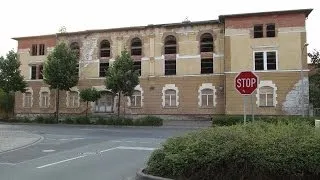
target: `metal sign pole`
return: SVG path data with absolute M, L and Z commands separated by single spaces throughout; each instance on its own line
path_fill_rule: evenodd
M 252 121 L 254 121 L 254 108 L 253 104 L 254 106 L 253 99 L 253 92 L 251 95 L 251 111 L 252 117 Z
M 243 95 L 243 104 L 244 118 L 244 124 L 246 124 L 246 95 Z

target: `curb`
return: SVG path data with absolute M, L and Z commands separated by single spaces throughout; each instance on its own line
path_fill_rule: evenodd
M 40 142 L 44 139 L 44 137 L 37 134 L 33 134 L 39 137 L 38 138 L 32 142 L 25 145 L 10 149 L 2 151 L 0 151 L 0 155 L 6 153 L 11 152 L 22 149 L 32 146 Z M 29 134 L 31 134 L 30 132 Z
M 143 172 L 144 170 L 143 168 L 139 170 L 136 174 L 136 180 L 174 180 L 172 179 L 165 178 L 149 175 L 148 175 Z

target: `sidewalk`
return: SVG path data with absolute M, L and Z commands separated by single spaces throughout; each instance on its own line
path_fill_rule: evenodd
M 29 133 L 21 131 L 13 131 L 3 130 L 5 131 L 0 130 L 0 154 L 4 152 L 6 152 L 17 149 L 25 147 L 29 145 L 31 145 L 43 139 L 42 138 L 40 135 L 38 135 Z

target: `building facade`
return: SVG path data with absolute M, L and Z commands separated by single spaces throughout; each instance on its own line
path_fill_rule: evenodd
M 133 96 L 123 98 L 120 110 L 133 115 L 151 114 L 156 115 L 201 115 L 224 114 L 243 114 L 243 97 L 234 89 L 234 78 L 240 71 L 252 71 L 259 76 L 258 88 L 249 99 L 248 110 L 253 109 L 256 114 L 267 115 L 297 115 L 305 112 L 308 107 L 308 89 L 306 35 L 305 21 L 312 9 L 295 10 L 227 15 L 219 16 L 218 20 L 203 21 L 195 22 L 185 21 L 181 23 L 153 25 L 134 27 L 73 32 L 66 32 L 50 35 L 14 38 L 18 43 L 18 53 L 21 63 L 21 71 L 29 86 L 26 93 L 16 93 L 15 113 L 21 115 L 51 113 L 55 113 L 55 91 L 49 89 L 42 79 L 43 64 L 47 56 L 59 42 L 66 42 L 71 48 L 79 51 L 79 84 L 68 91 L 60 93 L 60 113 L 81 114 L 86 110 L 85 103 L 80 101 L 79 92 L 83 88 L 93 87 L 102 92 L 102 97 L 96 102 L 92 103 L 89 110 L 93 113 L 102 114 L 111 114 L 116 112 L 117 95 L 112 94 L 105 86 L 105 69 L 112 65 L 118 55 L 126 48 L 130 53 L 136 69 L 140 70 L 140 83 L 135 89 Z M 302 103 L 305 108 L 301 108 Z

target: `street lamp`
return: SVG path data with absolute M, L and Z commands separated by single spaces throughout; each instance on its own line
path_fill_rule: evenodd
M 301 106 L 301 108 L 302 116 L 305 117 L 305 106 L 304 102 L 305 104 L 304 99 L 305 99 L 304 96 L 304 87 L 303 72 L 303 68 L 304 52 L 305 48 L 310 44 L 306 43 L 305 43 L 302 49 L 301 56 L 301 62 L 300 60 L 301 66 L 300 65 L 301 70 L 300 68 L 301 87 L 300 85 L 301 91 L 301 97 L 300 97 L 302 101 Z

